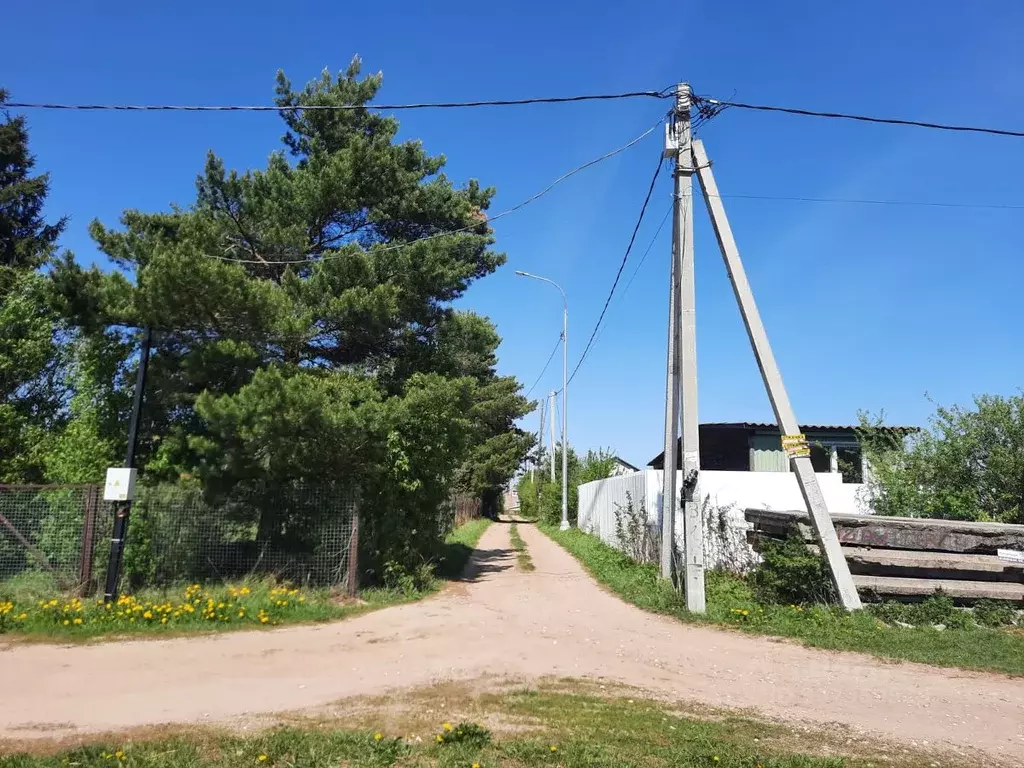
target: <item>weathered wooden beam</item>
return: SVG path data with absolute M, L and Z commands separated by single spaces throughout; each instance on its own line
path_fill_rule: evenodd
M 853 575 L 854 580 L 859 592 L 873 594 L 881 598 L 894 598 L 904 600 L 923 600 L 933 595 L 940 590 L 958 603 L 969 604 L 984 599 L 989 599 L 1018 602 L 1024 600 L 1024 584 L 1016 583 L 886 577 L 862 575 Z
M 854 575 L 891 576 L 907 578 L 944 579 L 998 582 L 1003 581 L 1024 584 L 1024 563 L 1009 562 L 992 555 L 985 555 L 881 549 L 844 546 L 842 549 Z
M 832 515 L 833 521 L 841 544 L 877 548 L 995 555 L 998 549 L 1024 550 L 1024 525 L 910 518 L 851 515 Z M 748 509 L 744 514 L 755 530 L 770 535 L 784 535 L 795 528 L 808 540 L 812 540 L 808 514 L 802 511 L 783 511 Z

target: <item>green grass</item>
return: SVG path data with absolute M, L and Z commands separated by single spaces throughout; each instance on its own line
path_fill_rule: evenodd
M 86 641 L 98 638 L 114 639 L 125 636 L 170 636 L 275 627 L 280 625 L 334 621 L 392 605 L 411 602 L 438 591 L 446 579 L 459 577 L 472 551 L 490 520 L 477 519 L 462 525 L 446 538 L 444 553 L 436 568 L 436 577 L 419 587 L 410 584 L 395 588 L 373 587 L 361 590 L 356 601 L 333 589 L 301 589 L 267 580 L 251 580 L 227 584 L 187 585 L 164 589 L 148 589 L 124 596 L 108 608 L 101 599 L 79 599 L 58 593 L 49 575 L 23 575 L 0 583 L 0 635 L 33 641 Z
M 745 582 L 735 577 L 713 572 L 707 574 L 706 590 L 708 610 L 704 617 L 687 612 L 683 597 L 668 583 L 660 578 L 655 566 L 638 564 L 596 538 L 574 529 L 560 532 L 556 526 L 541 526 L 541 530 L 579 560 L 593 577 L 627 601 L 647 610 L 670 615 L 684 621 L 731 627 L 748 633 L 792 638 L 810 646 L 824 649 L 862 652 L 885 658 L 967 669 L 1000 672 L 1013 676 L 1024 676 L 1024 634 L 1018 630 L 974 627 L 939 631 L 929 627 L 908 629 L 887 626 L 867 610 L 851 614 L 825 606 L 764 605 L 757 602 Z
M 525 543 L 519 534 L 516 522 L 512 523 L 509 529 L 510 540 L 513 547 L 518 552 L 517 557 L 517 565 L 520 570 L 526 572 L 534 571 L 535 567 L 530 556 Z
M 437 576 L 441 579 L 448 580 L 453 580 L 461 577 L 472 553 L 483 534 L 493 522 L 487 518 L 478 518 L 468 522 L 457 528 L 446 538 L 443 555 L 436 569 Z
M 31 752 L 0 757 L 0 768 L 55 768 L 70 765 L 87 767 L 117 764 L 155 768 L 191 768 L 195 766 L 270 766 L 304 768 L 324 766 L 379 767 L 394 765 L 432 767 L 544 766 L 574 768 L 717 766 L 724 768 L 835 768 L 876 765 L 890 758 L 893 750 L 870 739 L 848 738 L 850 734 L 786 728 L 723 712 L 679 712 L 679 707 L 643 700 L 561 690 L 529 690 L 457 699 L 459 707 L 470 708 L 495 731 L 451 715 L 447 724 L 442 721 L 448 701 L 435 692 L 431 698 L 412 696 L 421 713 L 431 709 L 436 720 L 411 717 L 402 722 L 371 711 L 362 717 L 369 727 L 355 729 L 338 721 L 320 720 L 244 736 L 194 728 L 177 735 L 98 742 L 67 751 L 46 753 L 46 746 L 31 745 Z M 928 766 L 930 755 L 901 751 L 895 756 L 900 766 Z

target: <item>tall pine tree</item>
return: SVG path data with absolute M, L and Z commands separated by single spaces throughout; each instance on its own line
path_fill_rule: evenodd
M 34 160 L 29 150 L 27 130 L 24 117 L 11 115 L 3 107 L 9 95 L 0 88 L 0 278 L 0 481 L 19 482 L 42 480 L 43 474 L 41 444 L 59 419 L 63 394 L 61 385 L 60 356 L 55 340 L 56 322 L 51 308 L 48 282 L 39 270 L 53 256 L 57 240 L 64 227 L 63 218 L 53 225 L 45 222 L 43 212 L 49 181 L 48 174 L 33 175 Z

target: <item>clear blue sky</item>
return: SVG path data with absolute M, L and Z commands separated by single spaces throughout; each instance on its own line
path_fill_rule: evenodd
M 368 71 L 384 70 L 384 101 L 464 100 L 660 88 L 688 79 L 698 93 L 755 102 L 1024 128 L 1024 5 L 1017 0 L 860 2 L 429 3 L 278 3 L 250 2 L 75 2 L 60 7 L 17 2 L 5 11 L 0 83 L 18 100 L 141 103 L 271 103 L 274 73 L 280 67 L 299 85 L 323 69 L 342 70 L 356 52 Z M 944 404 L 966 403 L 975 392 L 1015 393 L 1024 381 L 1024 337 L 1021 332 L 1024 211 L 729 199 L 728 211 L 797 415 L 805 423 L 851 423 L 859 409 L 885 410 L 893 423 L 921 424 L 933 409 L 925 394 Z M 723 194 L 860 198 L 1024 205 L 1024 139 L 999 138 L 734 111 L 719 117 L 702 131 Z M 561 308 L 555 289 L 513 276 L 515 268 L 537 272 L 563 283 L 570 303 L 570 360 L 577 358 L 603 304 L 661 148 L 657 133 L 630 151 L 579 175 L 539 202 L 494 225 L 509 264 L 472 288 L 462 304 L 493 318 L 503 336 L 499 368 L 531 384 L 557 337 Z M 31 142 L 41 168 L 53 173 L 49 214 L 72 216 L 63 244 L 88 263 L 98 257 L 85 230 L 92 217 L 113 224 L 124 207 L 158 210 L 194 199 L 193 181 L 211 147 L 235 168 L 260 167 L 277 144 L 283 127 L 274 114 L 134 114 L 32 112 Z M 667 105 L 651 100 L 595 104 L 402 113 L 402 136 L 422 139 L 430 151 L 448 155 L 448 175 L 460 181 L 473 177 L 498 188 L 494 211 L 516 204 L 561 173 L 630 139 L 654 123 Z M 628 292 L 613 302 L 607 328 L 569 391 L 570 441 L 580 448 L 609 446 L 634 463 L 644 463 L 662 448 L 669 226 L 665 227 Z M 698 208 L 696 237 L 700 420 L 773 420 L 705 214 Z M 649 243 L 670 202 L 669 176 L 664 173 L 626 276 Z M 539 389 L 558 387 L 561 367 L 553 363 Z

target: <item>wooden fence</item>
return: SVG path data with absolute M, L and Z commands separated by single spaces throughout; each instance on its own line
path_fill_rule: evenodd
M 985 599 L 1019 602 L 1024 601 L 1024 525 L 856 515 L 832 515 L 837 534 L 858 590 L 865 599 L 889 599 L 907 602 L 922 600 L 940 590 L 959 604 L 969 604 Z M 760 541 L 798 535 L 813 548 L 815 539 L 806 513 L 801 511 L 773 511 L 749 509 L 744 514 L 752 527 L 748 535 L 756 550 Z

